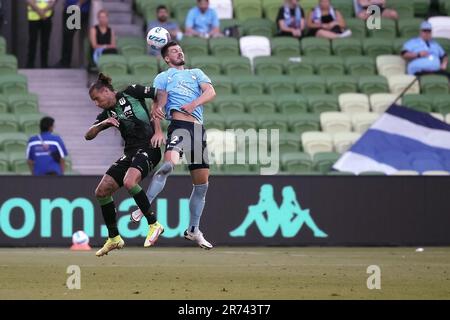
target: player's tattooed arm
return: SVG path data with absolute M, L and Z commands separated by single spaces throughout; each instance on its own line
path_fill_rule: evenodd
M 85 137 L 86 140 L 91 140 L 95 138 L 98 134 L 100 132 L 112 126 L 114 126 L 118 128 L 120 124 L 118 120 L 112 117 L 110 117 L 90 127 L 88 131 L 86 132 Z

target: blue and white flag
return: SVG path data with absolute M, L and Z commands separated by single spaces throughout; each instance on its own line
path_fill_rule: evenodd
M 352 172 L 356 174 L 366 171 L 377 171 L 391 174 L 399 170 L 414 170 L 420 172 L 436 170 L 450 171 L 450 125 L 435 118 L 429 114 L 394 104 L 389 108 L 349 150 L 343 154 L 333 167 L 335 170 Z

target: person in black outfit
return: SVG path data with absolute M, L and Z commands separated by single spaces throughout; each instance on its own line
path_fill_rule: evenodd
M 309 12 L 307 20 L 307 24 L 309 31 L 307 36 L 313 36 L 331 39 L 347 37 L 351 36 L 351 30 L 345 30 L 345 21 L 341 13 L 337 10 L 332 7 L 329 0 L 319 0 L 319 4 L 313 9 Z
M 305 15 L 303 9 L 299 5 L 297 0 L 285 0 L 284 6 L 280 7 L 276 20 L 277 22 L 278 32 L 277 36 L 290 36 L 294 37 L 299 38 L 301 37 L 305 26 Z
M 97 64 L 99 57 L 103 54 L 117 54 L 118 52 L 116 48 L 116 39 L 115 32 L 109 26 L 108 15 L 107 11 L 103 9 L 99 11 L 97 16 L 98 20 L 98 25 L 91 28 L 90 33 L 90 41 L 91 47 L 93 51 L 93 61 Z

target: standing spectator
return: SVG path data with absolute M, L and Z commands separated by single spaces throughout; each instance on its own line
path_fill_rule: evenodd
M 329 0 L 319 0 L 319 4 L 308 14 L 307 23 L 309 31 L 308 35 L 330 39 L 349 37 L 353 34 L 350 29 L 345 30 L 346 25 L 343 17 L 341 13 L 337 10 L 332 7 Z
M 169 20 L 169 16 L 170 16 L 168 8 L 164 5 L 159 5 L 156 10 L 157 19 L 149 22 L 147 27 L 148 31 L 156 27 L 161 27 L 165 29 L 170 33 L 171 39 L 180 41 L 183 35 L 177 23 Z M 149 47 L 149 54 L 156 56 L 160 56 L 160 50 L 152 49 L 154 48 Z
M 185 36 L 195 36 L 204 38 L 217 37 L 222 36 L 220 29 L 220 25 L 218 15 L 214 9 L 209 8 L 209 0 L 197 0 L 197 6 L 191 9 L 188 13 L 186 18 L 185 31 Z
M 450 73 L 446 71 L 448 64 L 448 57 L 446 53 L 439 43 L 438 43 L 432 39 L 432 26 L 429 22 L 425 21 L 421 23 L 420 30 L 420 36 L 409 40 L 404 44 L 401 55 L 408 62 L 407 69 L 407 73 L 412 75 L 439 74 L 447 76 L 450 81 Z
M 108 12 L 103 9 L 98 12 L 97 16 L 98 20 L 98 25 L 91 27 L 90 34 L 90 43 L 93 50 L 93 60 L 97 65 L 99 57 L 103 54 L 117 54 L 118 52 L 116 48 L 116 39 L 115 32 L 109 27 Z
M 67 8 L 73 5 L 76 5 L 80 7 L 81 17 L 81 30 L 80 39 L 83 40 L 85 37 L 89 21 L 90 0 L 65 0 L 65 4 L 63 14 L 63 39 L 61 59 L 56 67 L 70 68 L 72 57 L 73 39 L 78 30 L 76 29 L 71 30 L 67 28 L 66 23 L 71 15 L 67 13 Z M 83 41 L 80 42 L 80 47 L 82 48 Z
M 297 0 L 285 0 L 284 6 L 280 7 L 276 20 L 278 28 L 278 36 L 290 36 L 300 38 L 304 29 L 305 25 L 304 17 L 305 17 L 303 9 L 299 5 Z
M 48 64 L 48 54 L 50 37 L 52 26 L 52 22 L 53 10 L 56 0 L 27 0 L 28 7 L 27 8 L 28 12 L 27 16 L 28 20 L 29 31 L 27 68 L 34 68 L 34 64 L 36 53 L 38 38 L 40 33 L 40 40 L 41 44 L 40 49 L 41 68 L 47 68 Z
M 64 159 L 68 154 L 64 144 L 62 140 L 59 136 L 52 134 L 54 127 L 54 119 L 50 117 L 43 117 L 40 122 L 40 129 L 41 133 L 39 135 L 33 136 L 29 139 L 27 148 L 26 155 L 30 169 L 33 175 L 39 176 L 46 175 L 63 175 L 64 173 L 65 160 Z
M 366 20 L 370 16 L 367 12 L 367 8 L 372 5 L 376 5 L 380 7 L 381 15 L 386 18 L 395 20 L 398 19 L 398 14 L 396 10 L 395 9 L 387 8 L 386 5 L 386 0 L 354 0 L 354 4 L 356 16 L 361 19 Z

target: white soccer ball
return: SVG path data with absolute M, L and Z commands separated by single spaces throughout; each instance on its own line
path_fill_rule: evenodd
M 73 244 L 80 245 L 84 244 L 88 244 L 89 242 L 89 238 L 85 232 L 83 231 L 78 231 L 73 234 L 72 239 Z
M 147 43 L 154 49 L 160 50 L 158 49 L 160 49 L 170 41 L 170 33 L 165 29 L 161 27 L 157 27 L 150 29 L 147 35 Z

